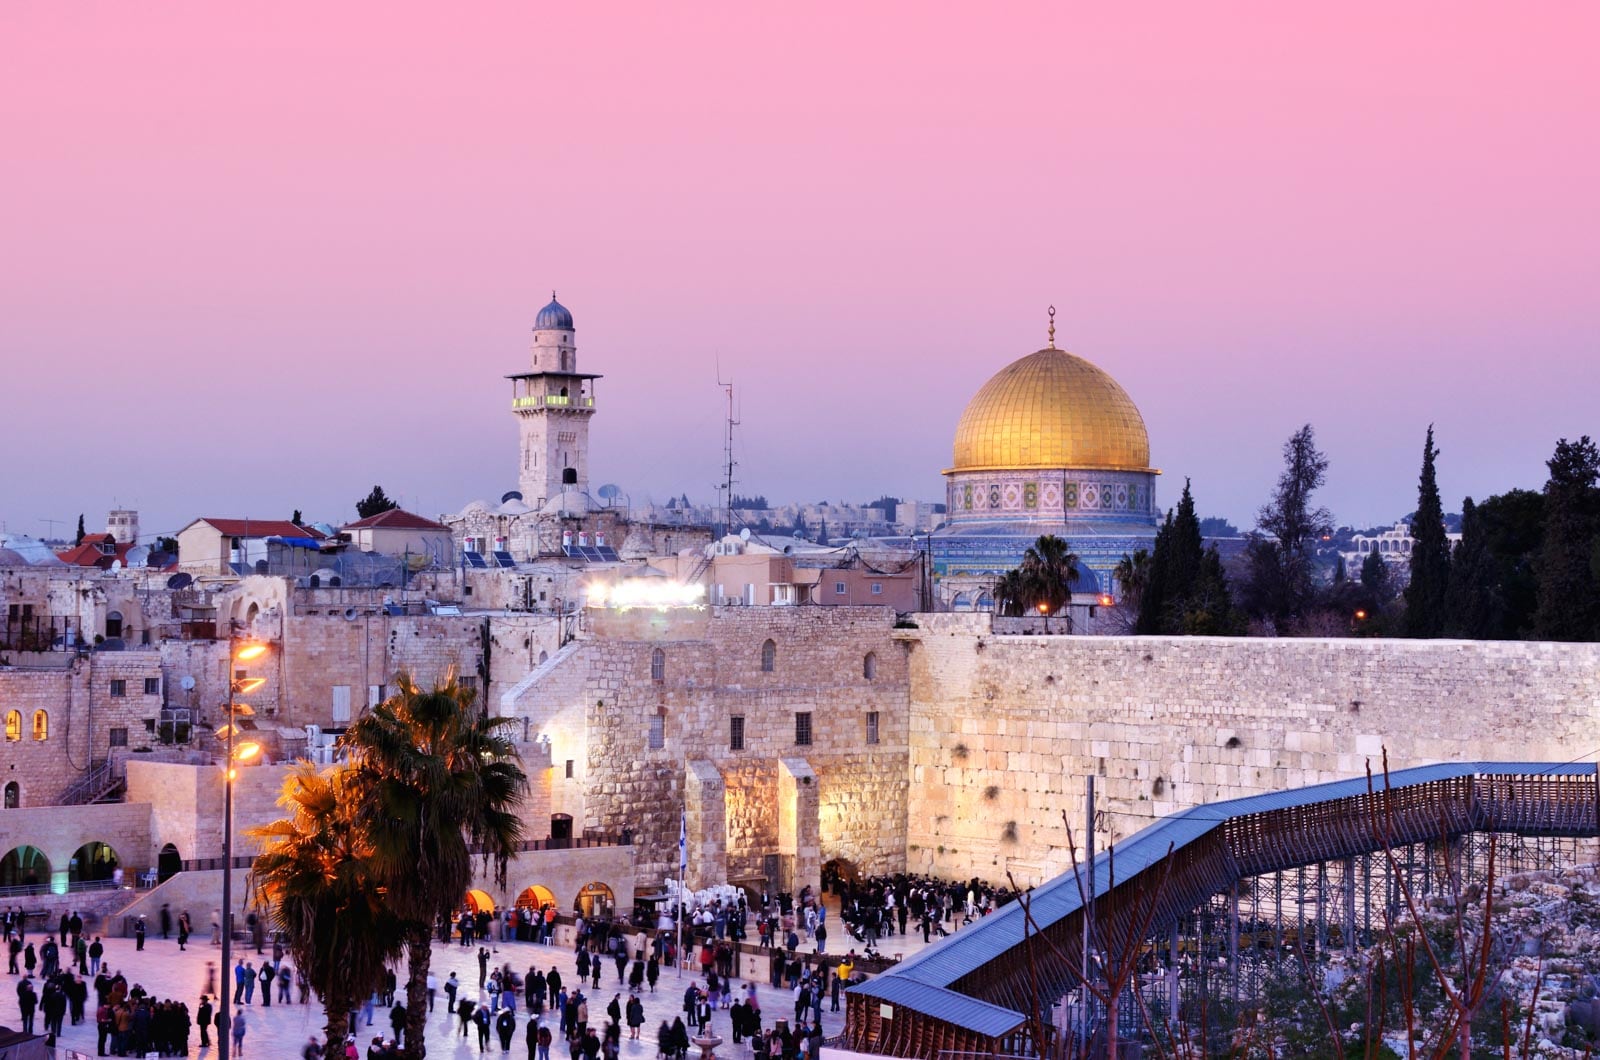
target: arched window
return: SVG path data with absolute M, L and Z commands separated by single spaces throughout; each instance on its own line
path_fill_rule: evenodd
M 652 651 L 651 660 L 651 680 L 657 683 L 665 682 L 665 658 L 664 649 L 657 648 Z
M 877 671 L 877 658 L 875 652 L 870 652 L 865 655 L 863 662 L 863 675 L 865 679 L 870 680 L 875 678 Z
M 774 672 L 776 660 L 776 645 L 773 640 L 769 639 L 763 643 L 761 651 L 761 671 L 766 672 Z
M 107 639 L 118 638 L 122 636 L 123 630 L 123 615 L 118 611 L 112 611 L 107 614 L 105 635 Z
M 22 717 L 19 711 L 11 710 L 5 715 L 5 737 L 7 741 L 13 742 L 20 741 L 22 737 Z
M 47 712 L 41 709 L 34 712 L 32 725 L 33 737 L 36 741 L 43 741 L 47 739 L 49 734 L 49 724 Z
M 10 809 L 18 808 L 20 804 L 20 788 L 17 782 L 13 781 L 6 784 L 4 791 L 4 809 Z

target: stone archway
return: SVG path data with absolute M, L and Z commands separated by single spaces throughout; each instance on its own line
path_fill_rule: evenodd
M 39 848 L 25 845 L 13 849 L 0 858 L 0 887 L 14 887 L 27 888 L 29 893 L 41 893 L 50 888 L 52 873 L 50 861 Z
M 69 862 L 68 871 L 68 885 L 76 884 L 105 882 L 113 879 L 121 859 L 109 844 L 99 841 L 93 841 L 78 848 Z
M 580 891 L 575 903 L 575 908 L 581 916 L 587 918 L 598 914 L 607 915 L 615 911 L 615 895 L 611 888 L 603 882 L 596 881 L 585 885 Z
M 850 859 L 837 855 L 825 862 L 821 872 L 822 889 L 837 894 L 844 887 L 855 883 L 862 876 L 859 867 Z
M 463 901 L 464 906 L 474 913 L 494 913 L 496 905 L 492 897 L 486 892 L 480 889 L 471 889 L 466 892 Z
M 159 852 L 157 866 L 157 881 L 165 881 L 183 870 L 183 861 L 177 847 L 171 843 L 166 843 Z

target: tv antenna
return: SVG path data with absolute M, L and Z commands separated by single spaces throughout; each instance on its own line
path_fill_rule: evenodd
M 735 483 L 734 470 L 737 465 L 734 454 L 734 430 L 740 423 L 735 417 L 735 403 L 734 384 L 731 378 L 725 381 L 720 376 L 720 359 L 717 365 L 717 384 L 724 390 L 727 400 L 727 411 L 724 442 L 724 481 L 716 488 L 723 494 L 723 524 L 720 536 L 731 531 L 732 522 L 733 500 L 732 488 Z

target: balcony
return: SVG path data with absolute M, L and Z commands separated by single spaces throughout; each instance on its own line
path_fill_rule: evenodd
M 550 394 L 551 395 L 531 395 L 513 398 L 513 410 L 530 408 L 549 407 L 569 407 L 574 406 L 586 408 L 593 408 L 594 401 L 592 397 L 574 397 Z

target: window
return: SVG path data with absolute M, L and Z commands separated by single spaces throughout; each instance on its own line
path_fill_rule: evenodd
M 863 675 L 865 679 L 870 680 L 876 678 L 877 668 L 877 658 L 875 652 L 868 652 L 863 659 Z
M 18 783 L 14 781 L 6 784 L 4 791 L 4 809 L 14 809 L 19 807 L 20 803 L 20 788 Z
M 729 741 L 731 750 L 737 751 L 745 749 L 745 718 L 741 716 L 732 716 L 730 720 Z
M 375 707 L 382 703 L 386 697 L 385 694 L 385 685 L 381 684 L 369 685 L 368 700 L 368 708 Z
M 109 729 L 109 747 L 124 747 L 128 746 L 128 729 L 125 727 L 114 727 Z
M 766 672 L 774 672 L 776 660 L 776 645 L 773 640 L 769 639 L 763 643 L 761 651 L 761 671 Z
M 160 686 L 161 680 L 159 677 L 148 677 L 144 679 L 144 695 L 160 695 L 161 690 Z
M 348 725 L 351 719 L 351 686 L 337 685 L 332 687 L 332 712 L 331 719 L 334 726 Z
M 110 695 L 113 697 L 126 697 L 126 681 L 123 679 L 112 679 L 110 682 Z
M 22 718 L 20 712 L 12 710 L 5 715 L 5 737 L 7 741 L 12 742 L 20 741 L 22 737 Z
M 49 722 L 47 712 L 41 709 L 34 712 L 33 719 L 33 738 L 37 741 L 47 740 L 49 735 Z
M 873 595 L 882 595 L 882 583 L 878 582 L 872 582 L 870 590 Z
M 574 760 L 569 759 L 565 761 L 565 779 L 574 779 L 574 770 L 575 764 Z
M 795 712 L 795 743 L 799 746 L 812 746 L 812 712 Z
M 648 735 L 648 745 L 650 749 L 662 749 L 664 745 L 664 715 L 658 713 L 650 717 Z
M 845 595 L 847 592 L 847 586 L 845 581 L 836 581 L 835 583 L 834 590 L 836 595 Z
M 665 679 L 665 655 L 663 649 L 657 648 L 652 651 L 651 660 L 651 680 L 657 683 L 662 683 Z
M 475 675 L 464 675 L 459 677 L 458 682 L 460 689 L 464 692 L 469 693 L 472 701 L 476 701 L 479 686 L 478 677 Z
M 879 744 L 879 712 L 875 711 L 866 712 L 866 743 L 870 745 Z

